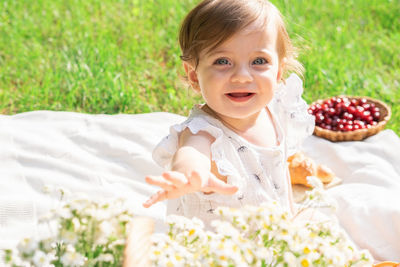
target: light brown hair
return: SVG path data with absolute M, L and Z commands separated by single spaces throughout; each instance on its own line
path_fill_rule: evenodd
M 297 60 L 297 54 L 288 35 L 282 15 L 276 7 L 267 0 L 203 0 L 193 9 L 188 14 L 182 23 L 179 36 L 179 40 L 182 53 L 181 58 L 183 61 L 195 63 L 196 68 L 200 60 L 199 56 L 201 51 L 206 50 L 212 50 L 227 40 L 233 35 L 246 27 L 256 21 L 261 20 L 263 27 L 267 27 L 268 23 L 273 23 L 277 30 L 277 49 L 280 63 L 285 58 L 285 63 L 283 69 L 283 74 L 289 71 L 293 71 L 302 76 L 303 66 Z

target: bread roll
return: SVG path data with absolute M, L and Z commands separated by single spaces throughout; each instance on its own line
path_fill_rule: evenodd
M 327 166 L 318 164 L 312 159 L 301 152 L 298 152 L 288 158 L 289 168 L 290 175 L 292 184 L 299 184 L 311 187 L 311 186 L 307 181 L 307 176 L 314 176 L 318 178 L 325 184 L 329 183 L 334 179 L 335 175 L 332 170 L 330 170 Z

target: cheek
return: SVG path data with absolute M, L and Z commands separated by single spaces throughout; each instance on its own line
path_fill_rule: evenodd
M 277 84 L 277 76 L 275 72 L 271 71 L 267 73 L 266 73 L 261 76 L 262 82 L 264 86 L 275 86 L 273 85 Z
M 222 77 L 219 75 L 215 73 L 204 73 L 199 76 L 199 84 L 202 91 L 204 90 L 208 90 L 211 88 L 216 88 L 222 81 Z
M 277 88 L 278 84 L 276 77 L 276 76 L 271 73 L 270 74 L 263 76 L 261 80 L 259 80 L 259 87 L 262 88 L 265 93 L 271 96 L 273 96 L 273 95 Z

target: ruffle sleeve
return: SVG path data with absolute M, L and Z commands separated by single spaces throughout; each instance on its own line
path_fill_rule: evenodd
M 278 116 L 283 130 L 285 134 L 286 146 L 286 151 L 288 156 L 292 155 L 301 148 L 301 145 L 305 139 L 313 133 L 315 125 L 315 121 L 314 117 L 308 113 L 308 105 L 302 97 L 303 89 L 303 84 L 301 79 L 295 74 L 291 74 L 285 81 L 284 83 L 281 83 L 274 97 L 273 106 L 274 110 Z
M 154 161 L 162 167 L 169 170 L 171 167 L 171 162 L 174 155 L 179 147 L 179 136 L 181 132 L 188 128 L 192 134 L 196 134 L 200 131 L 205 131 L 215 138 L 215 140 L 211 145 L 211 151 L 212 159 L 215 163 L 220 174 L 228 177 L 228 183 L 230 183 L 229 176 L 237 176 L 237 171 L 227 159 L 227 155 L 224 154 L 230 152 L 222 148 L 222 147 L 226 146 L 222 129 L 210 123 L 206 116 L 198 113 L 201 113 L 197 107 L 195 107 L 188 119 L 180 124 L 177 124 L 170 127 L 170 134 L 162 139 L 160 143 L 154 148 L 152 156 Z

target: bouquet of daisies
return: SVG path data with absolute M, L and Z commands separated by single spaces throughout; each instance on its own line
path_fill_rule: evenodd
M 48 216 L 41 218 L 39 223 L 44 224 L 48 224 L 48 229 L 52 229 L 52 233 L 48 238 L 42 239 L 37 239 L 34 237 L 28 237 L 21 240 L 16 249 L 3 251 L 3 261 L 10 266 L 30 266 L 45 267 L 52 266 L 56 267 L 60 266 L 121 266 L 123 261 L 123 253 L 125 245 L 125 238 L 127 234 L 128 224 L 133 219 L 133 214 L 125 204 L 124 199 L 112 199 L 95 201 L 83 197 L 67 201 L 59 208 L 51 212 Z
M 148 256 L 149 263 L 154 266 L 315 266 L 372 266 L 373 259 L 367 250 L 358 250 L 335 220 L 312 221 L 294 219 L 309 207 L 335 206 L 324 192 L 321 184 L 317 181 L 310 179 L 315 188 L 307 193 L 302 205 L 294 217 L 283 211 L 277 202 L 266 203 L 258 207 L 248 206 L 241 209 L 235 209 L 223 207 L 217 209 L 220 219 L 212 222 L 213 231 L 206 230 L 201 220 L 195 218 L 191 219 L 179 216 L 168 216 L 166 222 L 170 229 L 165 233 L 155 233 L 149 238 L 150 250 L 143 254 Z M 45 239 L 24 238 L 15 250 L 4 250 L 1 256 L 8 266 L 122 266 L 127 233 L 129 228 L 129 224 L 134 217 L 124 201 L 120 199 L 97 201 L 81 198 L 68 201 L 59 209 L 42 220 L 55 229 L 53 235 Z M 134 228 L 130 230 L 139 234 L 142 230 Z

